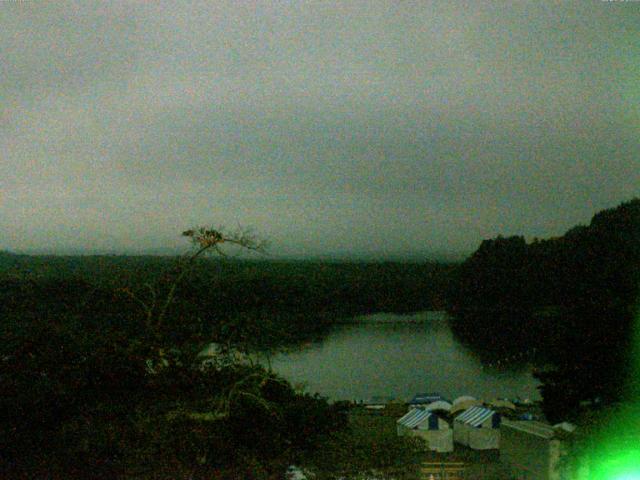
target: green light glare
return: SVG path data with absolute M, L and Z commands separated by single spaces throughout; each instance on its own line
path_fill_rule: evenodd
M 635 316 L 633 328 L 632 360 L 632 369 L 630 373 L 630 377 L 628 380 L 628 390 L 630 399 L 637 404 L 640 405 L 640 330 L 640 301 L 638 301 L 635 310 Z
M 628 380 L 626 392 L 626 399 L 623 404 L 609 413 L 600 431 L 595 434 L 590 443 L 591 447 L 585 453 L 583 460 L 588 467 L 575 480 L 640 480 L 640 330 L 640 309 L 636 308 L 633 329 L 633 342 L 630 361 L 632 366 Z
M 640 445 L 634 445 L 629 436 L 626 441 L 618 439 L 621 434 L 618 430 L 606 433 L 598 438 L 596 445 L 589 454 L 589 465 L 588 474 L 579 480 L 640 480 Z M 622 427 L 622 422 L 617 426 Z

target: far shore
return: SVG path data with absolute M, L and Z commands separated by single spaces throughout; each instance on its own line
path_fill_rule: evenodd
M 428 321 L 446 319 L 448 314 L 443 310 L 431 310 L 427 311 L 423 311 L 408 313 L 380 312 L 369 314 L 341 318 L 336 321 L 336 324 L 348 324 L 352 325 L 363 324 L 382 324 L 405 323 L 420 323 Z

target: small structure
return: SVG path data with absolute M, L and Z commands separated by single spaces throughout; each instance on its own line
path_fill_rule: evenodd
M 369 400 L 365 400 L 363 403 L 365 409 L 369 411 L 381 411 L 386 409 L 388 405 L 394 401 L 393 397 L 387 396 L 372 396 Z
M 517 478 L 524 478 L 538 480 L 557 480 L 561 478 L 560 460 L 567 452 L 564 440 L 576 429 L 573 425 L 565 423 L 554 426 L 536 421 L 518 421 L 504 420 L 501 425 L 500 460 L 511 469 Z
M 517 416 L 518 421 L 519 420 L 527 420 L 525 421 L 537 420 L 537 416 L 530 412 L 525 412 Z
M 425 406 L 434 402 L 444 400 L 444 399 L 440 394 L 436 393 L 417 393 L 408 403 L 410 407 L 418 407 Z
M 454 441 L 461 444 L 477 450 L 495 449 L 499 448 L 500 438 L 500 430 L 501 416 L 496 412 L 487 408 L 477 406 L 473 406 L 455 418 L 453 427 L 454 433 Z
M 449 452 L 453 451 L 453 434 L 452 430 L 447 422 L 433 413 L 423 409 L 416 408 L 410 410 L 404 416 L 397 420 L 397 434 L 400 436 L 414 436 L 422 438 L 425 442 L 428 449 L 439 452 Z
M 490 404 L 488 405 L 495 409 L 502 409 L 507 410 L 516 411 L 516 405 L 510 401 L 505 399 L 495 399 L 488 403 Z
M 451 414 L 453 414 L 466 410 L 471 407 L 476 406 L 481 406 L 482 402 L 471 396 L 462 396 L 455 399 L 452 404 L 451 410 Z
M 451 410 L 452 405 L 448 402 L 444 400 L 439 400 L 428 404 L 425 408 L 424 406 L 425 410 L 434 412 L 439 411 L 444 412 L 448 415 Z
M 508 400 L 504 399 L 494 399 L 487 404 L 488 407 L 494 410 L 500 414 L 502 418 L 517 418 L 517 407 L 513 403 Z

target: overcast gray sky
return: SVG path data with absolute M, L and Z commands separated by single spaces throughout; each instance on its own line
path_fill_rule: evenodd
M 0 248 L 26 252 L 142 252 L 183 245 L 179 232 L 196 224 L 248 225 L 271 240 L 273 255 L 414 255 L 429 252 L 471 252 L 481 240 L 498 234 L 546 237 L 561 234 L 576 223 L 587 223 L 594 212 L 640 195 L 640 2 L 583 0 L 572 3 L 419 1 L 349 2 L 316 2 L 2 2 L 0 10 Z

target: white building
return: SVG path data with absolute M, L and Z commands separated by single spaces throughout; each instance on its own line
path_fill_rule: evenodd
M 563 441 L 575 428 L 572 424 L 560 424 L 553 427 L 551 425 L 535 421 L 517 421 L 503 420 L 501 425 L 500 458 L 502 462 L 509 466 L 516 479 L 539 480 L 557 480 L 561 479 L 560 460 L 567 450 Z
M 500 428 L 501 418 L 498 413 L 485 407 L 473 406 L 454 418 L 454 441 L 461 444 L 477 450 L 495 449 L 499 448 L 500 440 Z
M 439 452 L 449 452 L 453 451 L 453 434 L 452 430 L 447 422 L 433 413 L 422 409 L 412 409 L 397 421 L 397 432 L 399 436 L 415 436 L 423 439 L 428 449 Z

